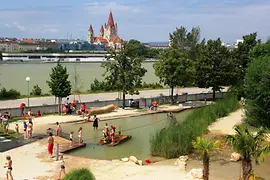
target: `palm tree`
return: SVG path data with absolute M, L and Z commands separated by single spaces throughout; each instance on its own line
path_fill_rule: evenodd
M 264 160 L 265 155 L 270 154 L 270 145 L 263 145 L 263 142 L 266 136 L 266 132 L 264 128 L 260 128 L 257 133 L 251 133 L 247 128 L 247 127 L 240 126 L 236 126 L 235 128 L 236 134 L 227 136 L 227 140 L 231 143 L 234 150 L 242 156 L 242 176 L 243 180 L 248 180 L 252 172 L 252 158 L 254 158 L 257 165 L 258 164 Z
M 203 158 L 203 180 L 208 180 L 209 178 L 209 171 L 210 159 L 209 155 L 210 151 L 211 151 L 218 148 L 220 146 L 220 142 L 218 141 L 212 142 L 207 139 L 199 137 L 197 137 L 195 142 L 194 140 L 192 143 L 192 144 L 195 150 L 202 154 Z

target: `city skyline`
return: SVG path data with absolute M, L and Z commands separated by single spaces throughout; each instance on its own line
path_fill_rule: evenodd
M 0 11 L 0 36 L 4 36 L 21 38 L 25 37 L 42 38 L 67 38 L 67 33 L 72 33 L 73 39 L 87 39 L 87 31 L 89 24 L 93 24 L 94 31 L 98 33 L 100 25 L 107 17 L 110 10 L 114 13 L 114 20 L 118 22 L 119 30 L 119 34 L 124 40 L 135 39 L 143 42 L 168 41 L 169 33 L 173 32 L 176 27 L 184 26 L 189 30 L 195 26 L 201 27 L 201 38 L 214 39 L 220 37 L 223 41 L 232 42 L 240 38 L 244 35 L 254 32 L 258 32 L 258 37 L 265 41 L 269 34 L 270 25 L 267 23 L 270 18 L 270 2 L 265 0 L 259 0 L 256 2 L 249 0 L 243 0 L 236 2 L 232 0 L 192 0 L 188 1 L 178 0 L 122 0 L 106 1 L 102 0 L 98 1 L 80 0 L 76 1 L 68 0 L 60 0 L 56 1 L 48 0 L 46 2 L 30 0 L 24 1 L 9 0 L 2 4 Z

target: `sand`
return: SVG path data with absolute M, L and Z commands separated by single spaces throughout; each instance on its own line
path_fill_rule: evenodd
M 120 179 L 129 180 L 135 180 L 139 179 L 144 180 L 186 179 L 186 174 L 180 173 L 178 167 L 174 163 L 175 159 L 162 161 L 150 165 L 142 166 L 135 165 L 134 163 L 126 163 L 115 160 L 111 161 L 91 159 L 87 158 L 68 155 L 63 156 L 66 162 L 67 173 L 68 172 L 73 169 L 83 167 L 91 169 L 97 180 L 116 180 Z M 5 164 L 5 157 L 7 154 L 11 156 L 13 160 L 14 176 L 17 180 L 26 179 L 30 180 L 35 179 L 40 180 L 57 179 L 60 165 L 60 162 L 57 162 L 53 159 L 49 158 L 46 151 L 47 147 L 46 139 L 16 148 L 0 154 L 0 165 Z M 226 152 L 217 157 L 212 159 L 210 170 L 210 179 L 217 180 L 223 180 L 238 179 L 240 172 L 240 162 L 233 163 L 228 161 L 230 152 Z M 239 110 L 232 113 L 227 117 L 220 119 L 209 128 L 212 133 L 229 134 L 233 133 L 233 126 L 241 122 L 242 112 L 243 111 Z M 259 166 L 254 166 L 256 171 L 263 177 L 270 177 L 269 163 L 270 159 L 265 163 L 263 163 Z M 34 125 L 37 126 L 40 124 L 50 123 L 54 123 L 56 117 L 50 116 L 45 117 L 34 119 Z M 188 171 L 192 168 L 199 168 L 203 165 L 200 160 L 193 159 L 193 160 L 188 161 Z M 65 122 L 75 118 L 74 117 L 65 116 L 56 118 L 58 122 Z M 4 177 L 4 171 L 0 171 L 0 179 Z

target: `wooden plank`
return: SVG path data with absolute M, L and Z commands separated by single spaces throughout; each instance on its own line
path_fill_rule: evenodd
M 59 145 L 59 152 L 62 153 L 66 153 L 72 151 L 76 149 L 81 148 L 86 146 L 86 143 L 83 143 L 79 144 L 78 142 L 74 142 L 72 147 L 71 145 L 70 147 L 70 141 L 64 138 L 58 136 L 54 136 L 55 143 L 58 143 Z
M 109 143 L 111 144 L 108 144 L 108 146 L 112 147 L 122 143 L 130 139 L 132 136 L 120 136 L 118 141 L 113 144 Z

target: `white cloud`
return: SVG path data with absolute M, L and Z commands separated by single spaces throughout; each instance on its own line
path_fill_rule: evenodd
M 13 23 L 15 27 L 21 31 L 25 31 L 27 29 L 22 25 L 21 25 L 16 22 Z
M 10 24 L 6 24 L 4 25 L 6 28 L 10 28 L 11 27 Z

